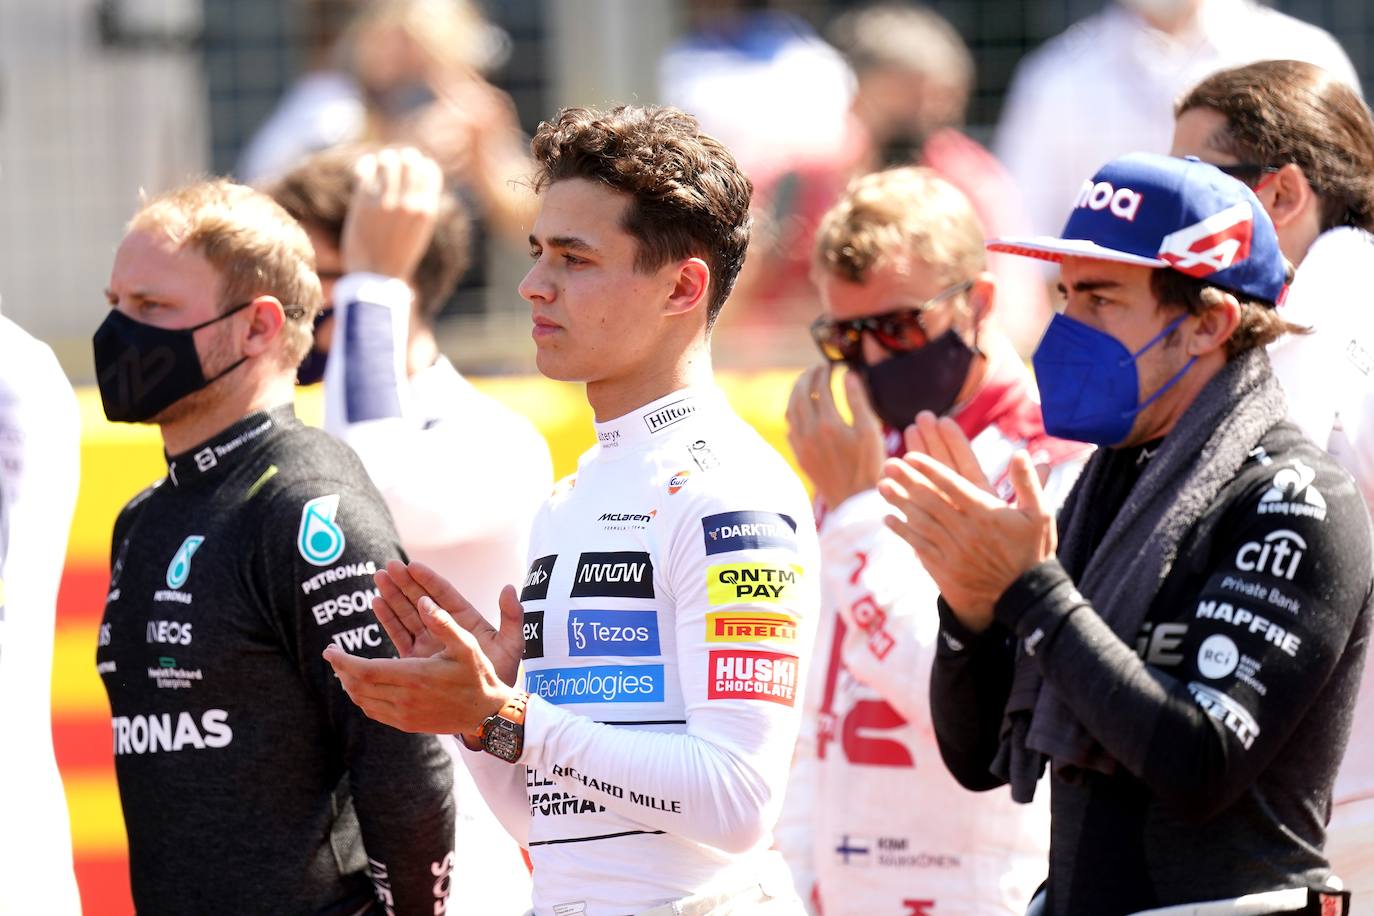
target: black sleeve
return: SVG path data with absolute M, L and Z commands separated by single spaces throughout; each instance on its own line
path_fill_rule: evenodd
M 448 882 L 441 879 L 452 867 L 454 819 L 451 760 L 434 736 L 407 734 L 367 718 L 349 699 L 321 653 L 331 642 L 360 657 L 393 657 L 397 653 L 371 610 L 371 597 L 376 594 L 372 574 L 391 559 L 404 558 L 390 516 L 374 488 L 333 481 L 317 481 L 286 486 L 272 499 L 257 551 L 272 620 L 308 687 L 315 695 L 343 758 L 377 895 L 390 914 L 432 914 L 447 896 Z
M 1012 683 L 1014 644 L 1010 631 L 996 621 L 983 633 L 976 635 L 962 626 L 941 597 L 937 604 L 941 623 L 931 675 L 930 691 L 932 720 L 941 756 L 950 772 L 964 788 L 974 791 L 986 791 L 1004 783 L 988 770 L 998 749 L 1000 726 Z
M 1268 479 L 1247 489 L 1227 510 L 1201 574 L 1202 587 L 1150 612 L 1154 628 L 1172 627 L 1143 658 L 1115 634 L 1077 590 L 1057 560 L 1046 561 L 1013 584 L 996 606 L 996 617 L 1024 639 L 1041 630 L 1035 658 L 1044 677 L 1106 751 L 1158 794 L 1206 817 L 1236 800 L 1279 752 L 1310 710 L 1344 653 L 1359 650 L 1350 640 L 1358 617 L 1370 600 L 1370 540 L 1367 514 L 1349 478 L 1323 464 L 1327 472 L 1303 483 L 1319 494 L 1303 502 L 1304 488 L 1282 497 Z

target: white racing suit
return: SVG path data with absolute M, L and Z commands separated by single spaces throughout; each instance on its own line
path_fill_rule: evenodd
M 890 508 L 875 489 L 855 495 L 821 517 L 823 611 L 803 726 L 780 833 L 798 887 L 827 916 L 1002 916 L 1021 913 L 1045 874 L 1049 818 L 1046 792 L 1031 806 L 1014 804 L 1005 789 L 975 794 L 960 787 L 943 765 L 933 733 L 928 690 L 939 620 L 936 611 L 937 586 L 922 569 L 911 547 L 883 525 Z M 953 416 L 970 439 L 979 463 L 1000 494 L 1010 498 L 1007 464 L 1016 450 L 1026 448 L 1041 471 L 1048 499 L 1057 507 L 1074 481 L 1091 448 L 1045 436 L 1033 383 L 1023 366 L 1010 361 L 995 367 L 986 385 Z M 900 451 L 900 437 L 889 431 L 889 452 Z
M 480 751 L 469 754 L 470 766 L 498 816 L 527 841 L 534 868 L 534 904 L 538 916 L 621 916 L 701 895 L 756 900 L 770 912 L 799 912 L 781 855 L 770 849 L 799 723 L 805 675 L 818 607 L 817 548 L 812 513 L 803 487 L 780 457 L 710 388 L 684 389 L 596 427 L 599 444 L 582 456 L 576 476 L 559 484 L 535 523 L 523 591 L 525 644 L 522 686 L 530 693 L 523 758 L 514 767 Z

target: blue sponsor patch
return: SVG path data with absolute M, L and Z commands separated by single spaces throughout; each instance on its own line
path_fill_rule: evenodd
M 657 612 L 650 610 L 598 610 L 577 609 L 569 611 L 567 622 L 569 654 L 573 656 L 656 656 L 661 654 L 660 647 Z
M 776 548 L 795 550 L 796 522 L 785 514 L 762 511 L 737 511 L 707 516 L 702 519 L 706 555 L 711 555 L 749 549 Z
M 526 677 L 526 690 L 554 704 L 660 702 L 664 699 L 664 665 L 622 666 L 612 665 L 528 671 Z

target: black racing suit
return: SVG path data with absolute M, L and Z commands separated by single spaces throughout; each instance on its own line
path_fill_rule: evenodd
M 357 655 L 388 656 L 396 653 L 371 612 L 372 572 L 402 554 L 389 514 L 354 453 L 321 431 L 303 427 L 289 405 L 252 415 L 200 446 L 169 460 L 168 476 L 127 504 L 113 529 L 112 577 L 96 659 L 111 702 L 116 770 L 128 835 L 133 897 L 141 914 L 431 914 L 444 912 L 454 830 L 451 761 L 435 737 L 406 734 L 367 719 L 343 691 L 321 651 L 332 642 Z
M 1009 691 L 1017 640 L 1045 631 L 1033 654 L 1046 686 L 1066 702 L 1085 728 L 1120 765 L 1114 775 L 1082 771 L 1050 777 L 1052 817 L 1047 912 L 1056 916 L 1113 916 L 1153 907 L 1236 897 L 1246 893 L 1323 884 L 1330 870 L 1322 851 L 1334 777 L 1347 740 L 1369 624 L 1371 592 L 1370 530 L 1367 512 L 1349 476 L 1285 422 L 1274 428 L 1182 542 L 1179 556 L 1153 600 L 1135 645 L 1124 644 L 1076 590 L 1057 558 L 1044 562 L 1015 581 L 996 605 L 996 623 L 974 637 L 942 606 L 942 635 L 932 678 L 932 707 L 941 752 L 955 777 L 970 789 L 989 789 L 1001 782 L 989 772 Z M 1115 452 L 1108 487 L 1093 496 L 1102 511 L 1097 543 L 1138 476 L 1139 448 Z

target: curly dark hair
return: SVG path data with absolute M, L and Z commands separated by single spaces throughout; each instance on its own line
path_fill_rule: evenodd
M 1317 65 L 1293 60 L 1269 60 L 1220 71 L 1206 78 L 1183 97 L 1176 107 L 1176 116 L 1197 108 L 1212 109 L 1225 117 L 1227 124 L 1207 140 L 1210 147 L 1249 163 L 1280 167 L 1292 162 L 1299 167 L 1321 201 L 1320 230 L 1347 225 L 1374 231 L 1374 119 L 1357 91 Z
M 364 145 L 351 145 L 332 149 L 313 155 L 265 190 L 303 226 L 317 230 L 336 246 L 340 246 L 345 221 L 356 183 L 354 165 L 361 156 L 377 148 Z M 416 291 L 416 314 L 431 326 L 470 265 L 471 224 L 466 213 L 454 193 L 445 193 L 441 202 L 433 235 L 412 277 L 407 278 Z
M 541 122 L 531 146 L 538 167 L 533 182 L 538 193 L 559 180 L 581 178 L 597 182 L 631 197 L 622 228 L 639 242 L 635 268 L 644 271 L 655 269 L 676 258 L 701 257 L 711 269 L 712 287 L 707 309 L 707 328 L 712 327 L 732 288 L 745 259 L 752 221 L 749 209 L 753 186 L 722 143 L 701 132 L 697 119 L 673 107 L 620 106 L 607 111 L 565 107 L 552 122 Z

